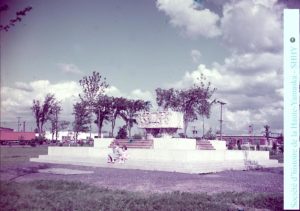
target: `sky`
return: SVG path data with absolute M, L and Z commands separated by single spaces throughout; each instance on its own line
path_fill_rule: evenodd
M 106 91 L 108 95 L 147 100 L 151 101 L 156 109 L 155 88 L 187 88 L 196 82 L 202 72 L 217 90 L 213 97 L 227 103 L 223 108 L 223 134 L 248 134 L 249 125 L 253 125 L 254 133 L 261 134 L 264 125 L 269 124 L 272 132 L 282 132 L 283 124 L 283 60 L 282 56 L 283 8 L 300 8 L 300 0 L 136 0 L 86 0 L 45 1 L 33 0 L 9 0 L 0 2 L 8 4 L 9 10 L 1 12 L 1 25 L 5 25 L 14 17 L 16 12 L 29 6 L 33 7 L 21 21 L 7 31 L 0 31 L 1 50 L 1 126 L 17 128 L 17 117 L 26 122 L 27 131 L 35 128 L 33 115 L 30 109 L 33 99 L 42 100 L 47 93 L 54 93 L 57 99 L 61 101 L 63 109 L 60 119 L 73 121 L 72 106 L 77 100 L 81 89 L 78 82 L 84 76 L 91 75 L 92 71 L 97 71 L 106 78 L 110 86 Z M 211 119 L 205 121 L 205 129 L 219 130 L 220 105 L 213 105 Z M 190 130 L 194 127 L 202 133 L 202 121 L 190 122 Z

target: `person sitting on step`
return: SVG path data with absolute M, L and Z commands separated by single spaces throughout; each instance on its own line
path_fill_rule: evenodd
M 120 157 L 122 152 L 121 153 L 122 148 L 121 150 L 118 143 L 113 143 L 112 148 L 112 153 L 109 153 L 108 156 L 108 163 L 113 163 L 118 160 L 119 160 Z
M 119 164 L 120 163 L 125 163 L 125 162 L 128 158 L 127 150 L 127 146 L 125 145 L 124 144 L 120 150 Z

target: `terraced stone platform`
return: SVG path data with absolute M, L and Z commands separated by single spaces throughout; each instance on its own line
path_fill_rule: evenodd
M 253 151 L 231 150 L 205 150 L 189 149 L 191 145 L 188 145 L 187 149 L 177 149 L 173 147 L 165 149 L 165 145 L 154 145 L 159 147 L 158 148 L 145 149 L 129 148 L 128 151 L 129 159 L 123 164 L 116 163 L 114 164 L 107 163 L 107 155 L 112 151 L 109 147 L 111 140 L 106 140 L 96 144 L 96 147 L 48 147 L 48 155 L 41 155 L 37 158 L 31 158 L 30 161 L 34 162 L 67 164 L 91 166 L 132 169 L 151 170 L 188 173 L 204 173 L 217 172 L 227 170 L 243 170 L 251 168 L 272 167 L 279 167 L 283 166 L 276 161 L 278 160 L 269 160 L 269 152 L 265 151 Z

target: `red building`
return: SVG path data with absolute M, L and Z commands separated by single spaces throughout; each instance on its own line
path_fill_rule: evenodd
M 35 139 L 35 133 L 33 132 L 14 132 L 13 129 L 7 128 L 0 127 L 0 144 L 4 145 L 9 144 L 14 142 L 21 143 L 25 143 L 32 140 L 33 139 Z

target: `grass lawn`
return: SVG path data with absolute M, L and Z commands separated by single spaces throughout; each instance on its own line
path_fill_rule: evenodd
M 164 193 L 158 193 L 136 192 L 104 188 L 98 187 L 77 181 L 49 180 L 35 180 L 28 182 L 20 182 L 0 180 L 0 204 L 1 210 L 247 210 L 251 209 L 283 210 L 283 197 L 282 193 L 263 193 L 229 192 L 224 192 L 216 194 L 180 192 L 179 191 Z M 15 146 L 13 147 L 0 147 L 0 153 L 1 167 L 8 166 L 9 168 L 14 167 L 18 168 L 29 162 L 29 158 L 36 157 L 41 154 L 47 154 L 47 146 L 29 147 L 23 147 Z M 2 167 L 1 171 L 6 169 Z
M 0 190 L 1 193 L 0 206 L 3 210 L 38 210 L 42 209 L 47 210 L 237 210 L 243 208 L 264 208 L 272 210 L 282 210 L 283 200 L 281 194 L 257 194 L 226 192 L 220 194 L 210 195 L 203 193 L 188 193 L 180 192 L 148 194 L 139 192 L 135 192 L 112 190 L 90 186 L 79 182 L 53 181 L 35 181 L 27 183 L 18 183 L 14 182 L 10 183 L 1 181 Z
M 47 154 L 48 150 L 48 147 L 46 146 L 31 147 L 29 146 L 14 146 L 10 147 L 6 146 L 1 146 L 0 149 L 0 164 L 3 165 L 15 164 L 14 165 L 20 164 L 20 165 L 25 162 L 28 162 L 30 158 L 34 157 L 38 157 L 38 155 Z

